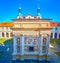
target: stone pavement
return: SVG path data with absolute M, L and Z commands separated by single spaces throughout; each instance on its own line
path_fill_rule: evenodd
M 55 54 L 55 52 L 59 52 L 60 51 L 60 47 L 59 49 L 58 45 L 54 44 L 55 45 L 50 45 L 54 48 L 50 48 L 51 56 L 51 63 L 60 63 L 60 57 L 59 56 Z

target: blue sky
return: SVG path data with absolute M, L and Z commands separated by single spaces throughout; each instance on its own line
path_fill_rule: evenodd
M 22 15 L 24 16 L 28 14 L 28 13 L 32 13 L 31 14 L 36 16 L 37 15 L 37 11 L 38 5 L 39 0 L 0 0 L 0 22 L 4 22 L 9 21 L 7 22 L 11 21 L 9 22 L 13 21 L 10 19 L 16 18 L 18 14 L 18 10 L 19 4 L 21 4 L 22 10 Z M 43 18 L 51 18 L 53 22 L 54 21 L 59 22 L 60 20 L 60 0 L 40 0 L 40 9 L 42 17 Z

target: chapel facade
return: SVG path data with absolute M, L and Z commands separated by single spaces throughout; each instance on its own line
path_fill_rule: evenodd
M 19 59 L 21 60 L 30 59 L 43 60 L 47 59 L 48 61 L 50 57 L 50 51 L 49 47 L 50 41 L 51 31 L 53 27 L 51 27 L 50 22 L 51 19 L 43 19 L 41 16 L 40 12 L 40 8 L 37 9 L 37 16 L 33 16 L 30 14 L 26 15 L 28 16 L 23 17 L 21 12 L 21 8 L 19 8 L 19 14 L 17 18 L 18 19 L 13 19 L 14 26 L 11 28 L 12 32 L 14 36 L 13 37 L 14 41 L 13 46 L 13 55 L 12 53 L 13 57 L 13 60 Z

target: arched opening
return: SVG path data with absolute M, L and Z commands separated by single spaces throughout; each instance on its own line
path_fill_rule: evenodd
M 43 40 L 43 44 L 46 45 L 46 40 L 47 40 L 44 36 Z
M 9 37 L 9 35 L 6 31 L 6 37 Z
M 13 37 L 13 35 L 14 34 L 10 33 L 10 37 Z
M 53 33 L 51 33 L 51 38 L 53 38 Z
M 60 32 L 59 34 L 59 40 L 60 38 Z
M 2 37 L 4 37 L 4 32 L 2 32 Z
M 55 33 L 55 40 L 57 37 L 57 33 Z

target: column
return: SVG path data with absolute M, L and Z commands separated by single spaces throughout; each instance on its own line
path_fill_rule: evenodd
M 11 37 L 10 36 L 10 32 L 8 32 L 9 36 L 10 39 Z
M 7 38 L 6 36 L 6 32 L 4 32 L 4 37 Z
M 6 34 L 6 27 L 4 27 L 4 37 L 6 38 L 7 37 Z
M 50 46 L 49 48 L 50 44 L 50 36 L 47 36 L 47 55 L 50 55 Z
M 0 32 L 0 38 L 2 38 L 2 32 Z
M 43 41 L 43 37 L 41 36 L 40 48 L 40 55 L 42 55 L 42 49 Z
M 57 33 L 57 39 L 59 39 L 59 33 Z
M 2 39 L 2 27 L 0 27 L 0 36 Z
M 49 48 L 50 44 L 50 36 L 47 36 L 47 43 L 46 47 L 48 48 L 46 48 L 47 54 L 47 61 L 50 61 L 50 54 L 51 56 L 50 51 L 50 46 Z
M 23 62 L 24 58 L 24 36 L 20 36 L 20 52 L 21 58 L 20 58 Z
M 53 31 L 53 40 L 55 37 L 55 33 Z
M 39 61 L 42 61 L 42 57 L 43 53 L 42 55 L 42 49 L 43 37 L 41 36 L 39 36 Z
M 13 45 L 13 55 L 16 55 L 17 53 L 17 47 L 16 49 L 17 43 L 16 44 L 17 40 L 17 37 L 15 36 L 13 36 L 13 42 L 14 40 Z
M 24 36 L 20 36 L 20 44 L 21 42 L 20 46 L 21 50 L 21 55 L 24 55 Z

